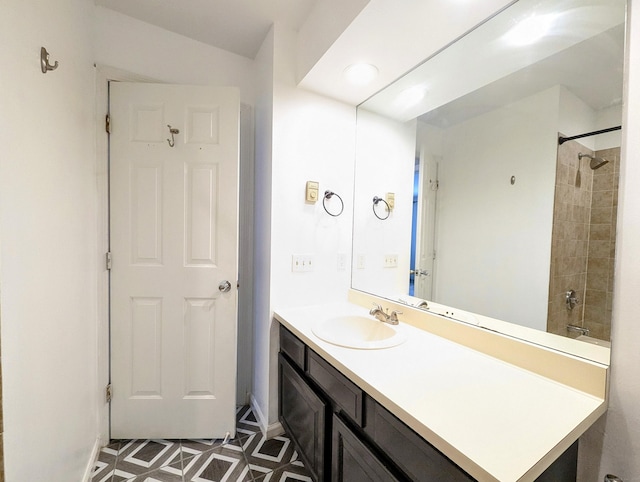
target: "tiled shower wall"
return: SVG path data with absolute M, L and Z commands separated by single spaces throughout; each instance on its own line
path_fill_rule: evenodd
M 608 341 L 610 336 L 614 249 L 615 245 L 615 225 L 617 213 L 617 192 L 619 168 L 619 148 L 594 152 L 574 141 L 559 146 L 558 151 L 552 244 L 547 331 L 561 335 L 575 337 L 579 333 L 569 333 L 566 328 L 569 324 L 589 329 L 590 336 Z M 594 171 L 589 168 L 590 159 L 584 158 L 579 162 L 578 153 L 603 157 L 611 162 Z M 571 289 L 575 291 L 580 302 L 573 310 L 566 310 L 566 292 Z
M 593 181 L 587 275 L 584 316 L 584 326 L 590 330 L 590 336 L 600 339 L 610 340 L 611 323 L 616 229 L 620 148 L 596 151 L 596 156 L 606 158 L 610 162 L 594 171 Z
M 582 326 L 584 318 L 584 306 L 582 302 L 570 311 L 566 309 L 566 291 L 574 290 L 581 301 L 586 290 L 589 225 L 591 214 L 591 203 L 593 172 L 589 167 L 587 157 L 578 162 L 579 153 L 593 155 L 593 152 L 575 141 L 569 141 L 558 147 L 556 174 L 556 180 L 552 242 L 547 331 L 564 336 L 568 335 L 566 325 Z

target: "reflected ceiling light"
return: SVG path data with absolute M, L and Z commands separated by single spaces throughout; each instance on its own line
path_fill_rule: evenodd
M 421 102 L 424 98 L 426 93 L 426 87 L 422 85 L 418 85 L 406 89 L 401 92 L 395 99 L 394 104 L 397 108 L 402 109 L 407 109 L 415 106 Z
M 504 37 L 507 42 L 516 46 L 523 46 L 532 44 L 536 42 L 546 35 L 550 30 L 557 16 L 554 14 L 547 14 L 543 15 L 532 15 L 519 22 L 506 33 Z
M 369 84 L 371 82 L 377 77 L 379 71 L 377 67 L 371 64 L 363 63 L 357 63 L 349 66 L 344 70 L 343 74 L 349 83 L 360 86 Z

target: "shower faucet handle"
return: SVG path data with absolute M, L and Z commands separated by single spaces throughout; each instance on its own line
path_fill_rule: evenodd
M 569 310 L 570 311 L 574 309 L 576 305 L 580 303 L 580 301 L 577 297 L 575 290 L 568 290 L 565 295 L 565 299 L 567 310 Z

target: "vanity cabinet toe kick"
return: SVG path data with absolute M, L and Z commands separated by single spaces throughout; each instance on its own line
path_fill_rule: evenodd
M 460 482 L 476 480 L 459 467 L 340 372 L 281 324 L 280 331 L 279 375 L 279 419 L 294 443 L 302 460 L 316 482 L 381 482 L 406 481 L 416 482 L 439 481 Z M 577 441 L 535 481 L 540 482 L 564 482 L 575 481 L 577 476 Z

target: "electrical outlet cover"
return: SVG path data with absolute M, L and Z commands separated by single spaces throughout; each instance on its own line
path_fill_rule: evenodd
M 337 258 L 337 270 L 340 271 L 344 271 L 346 270 L 347 260 L 347 255 L 344 253 L 338 253 Z

